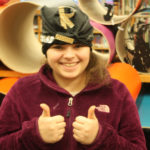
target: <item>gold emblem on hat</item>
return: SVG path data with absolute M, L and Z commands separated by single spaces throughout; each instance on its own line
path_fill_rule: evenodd
M 55 37 L 55 39 L 68 43 L 73 44 L 74 40 L 74 39 L 69 37 L 58 34 L 56 34 Z
M 72 18 L 74 16 L 75 12 L 75 10 L 71 7 L 60 6 L 59 8 L 60 22 L 61 26 L 65 29 L 67 29 L 69 26 L 69 28 L 73 28 L 74 27 L 74 23 L 69 19 Z M 65 12 L 65 9 L 70 9 L 70 12 L 69 13 Z

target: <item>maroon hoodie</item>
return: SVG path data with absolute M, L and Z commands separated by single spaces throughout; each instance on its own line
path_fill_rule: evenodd
M 109 85 L 98 84 L 94 85 L 89 85 L 82 90 L 81 92 L 74 96 L 73 96 L 68 92 L 58 86 L 52 76 L 51 71 L 45 71 L 45 67 L 42 67 L 39 73 L 21 79 L 13 86 L 4 99 L 2 104 L 0 108 L 0 150 L 146 150 L 144 134 L 143 133 L 141 126 L 137 109 L 135 103 L 127 89 L 123 84 L 116 80 L 112 79 Z M 50 144 L 44 143 L 41 138 L 39 133 L 37 121 L 43 110 L 40 107 L 40 103 L 44 103 L 48 104 L 51 109 L 51 116 L 60 115 L 65 116 L 65 121 L 67 125 L 65 133 L 63 139 L 58 142 L 54 144 Z M 83 116 L 87 116 L 88 110 L 91 105 L 96 105 L 97 108 L 95 112 L 99 122 L 100 129 L 98 134 L 93 144 L 89 145 L 83 145 L 79 143 L 73 138 L 72 127 L 72 123 L 77 115 Z M 73 97 L 73 102 L 71 106 L 68 106 L 69 98 Z M 69 116 L 66 115 L 70 112 Z

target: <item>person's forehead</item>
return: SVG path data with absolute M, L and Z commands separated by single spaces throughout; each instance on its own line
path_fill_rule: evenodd
M 85 45 L 86 47 L 86 45 L 82 43 L 78 43 L 72 44 L 65 43 L 63 44 L 54 44 L 50 47 L 59 46 L 65 46 L 63 47 L 67 46 L 66 47 L 68 46 L 72 46 L 73 47 L 77 45 Z

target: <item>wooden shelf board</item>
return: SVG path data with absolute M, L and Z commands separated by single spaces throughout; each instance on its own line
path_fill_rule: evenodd
M 139 76 L 140 74 L 141 82 L 146 83 L 150 83 L 150 74 L 141 74 L 140 72 Z
M 101 32 L 95 29 L 94 28 L 93 34 L 101 34 Z
M 0 70 L 0 77 L 23 77 L 28 75 L 30 74 L 25 74 L 17 72 L 10 70 Z
M 109 51 L 109 48 L 101 47 L 97 47 L 93 46 L 92 48 L 96 50 L 102 50 Z

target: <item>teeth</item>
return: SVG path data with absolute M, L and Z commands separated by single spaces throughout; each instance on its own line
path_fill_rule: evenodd
M 73 64 L 65 64 L 65 66 L 70 67 L 76 65 L 76 63 L 71 63 Z

